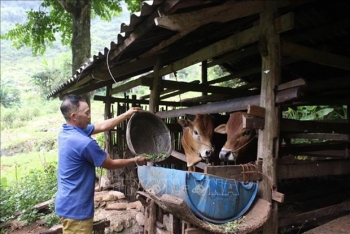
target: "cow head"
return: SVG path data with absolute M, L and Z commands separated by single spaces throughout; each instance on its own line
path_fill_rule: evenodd
M 214 128 L 213 121 L 211 116 L 206 114 L 197 114 L 193 121 L 186 119 L 179 119 L 178 122 L 183 128 L 183 135 L 181 140 L 182 146 L 185 152 L 186 156 L 187 163 L 187 167 L 191 167 L 197 163 L 205 159 L 209 158 L 212 154 L 214 150 L 211 142 Z
M 230 117 L 226 124 L 222 124 L 214 129 L 215 132 L 223 134 L 227 134 L 227 140 L 221 150 L 219 154 L 220 159 L 226 161 L 233 161 L 237 164 L 246 163 L 255 159 L 257 154 L 248 149 L 253 149 L 256 151 L 256 129 L 249 129 L 243 128 L 243 116 L 248 115 L 244 112 L 235 112 L 230 114 Z M 249 151 L 250 155 L 244 155 Z

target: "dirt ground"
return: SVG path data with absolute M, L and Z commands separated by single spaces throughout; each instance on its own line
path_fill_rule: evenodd
M 134 202 L 130 202 L 123 198 L 117 197 L 121 194 L 116 195 L 116 194 L 111 192 L 105 191 L 95 195 L 95 212 L 94 221 L 105 220 L 110 220 L 110 227 L 105 227 L 105 233 L 110 234 L 114 233 L 129 234 L 143 233 L 143 217 L 142 213 L 143 207 L 139 201 Z M 46 231 L 50 228 L 42 225 L 38 223 L 34 223 L 27 226 L 24 226 L 21 222 L 13 221 L 10 228 L 4 233 L 9 234 L 22 234 L 35 233 L 37 234 L 44 231 Z
M 105 218 L 111 222 L 111 227 L 105 228 L 105 233 L 113 233 L 130 234 L 143 233 L 143 228 L 136 223 L 135 217 L 138 211 L 132 210 L 126 211 L 110 210 L 106 210 L 102 208 L 96 210 L 97 217 Z M 17 229 L 14 225 L 14 230 L 9 229 L 6 233 L 17 234 L 24 234 L 33 233 L 37 234 L 44 231 L 46 231 L 50 228 L 39 225 L 39 224 L 35 223 L 28 226 L 22 226 L 18 223 Z M 118 233 L 117 230 L 121 230 Z
M 115 191 L 95 192 L 95 212 L 94 221 L 105 220 L 110 220 L 110 227 L 105 228 L 105 234 L 114 234 L 118 233 L 125 234 L 134 234 L 143 233 L 143 226 L 144 222 L 143 209 L 144 209 L 140 201 L 128 201 L 122 193 Z M 313 229 L 306 231 L 307 234 L 327 234 L 329 233 L 346 234 L 350 233 L 350 215 L 345 215 Z M 4 234 L 23 234 L 34 233 L 38 234 L 48 230 L 49 228 L 37 223 L 25 226 L 19 222 L 14 221 L 9 229 L 5 232 L 0 232 Z

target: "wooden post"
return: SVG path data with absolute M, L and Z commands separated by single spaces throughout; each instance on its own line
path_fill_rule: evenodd
M 345 150 L 345 154 L 346 158 L 348 158 L 349 160 L 350 156 L 350 143 L 348 143 L 346 148 Z M 350 123 L 350 108 L 349 110 L 350 106 L 350 102 L 348 102 L 347 107 L 347 122 Z
M 112 87 L 112 85 L 110 85 L 106 87 L 106 97 L 105 106 L 104 115 L 104 119 L 108 119 L 112 117 L 111 114 L 111 102 L 110 91 Z M 110 131 L 106 132 L 104 132 L 104 147 L 107 152 L 110 152 L 111 147 L 110 142 L 111 144 L 110 137 Z
M 201 71 L 202 75 L 202 84 L 208 85 L 208 77 L 207 70 L 208 64 L 207 66 L 207 61 L 205 60 L 206 61 L 202 61 L 202 67 Z M 208 94 L 207 92 L 202 92 L 203 97 L 204 96 Z
M 144 225 L 144 233 L 147 234 L 151 234 L 156 233 L 155 227 L 156 219 L 156 204 L 154 200 L 150 200 L 149 204 L 145 208 L 145 213 L 146 219 Z
M 154 71 L 153 75 L 154 75 L 153 79 L 153 83 L 150 96 L 149 107 L 149 111 L 153 112 L 154 113 L 158 111 L 160 98 L 161 88 L 161 82 L 162 78 L 163 77 L 159 76 L 159 71 L 161 68 L 161 60 L 162 59 L 158 58 L 154 66 Z
M 259 130 L 258 151 L 258 158 L 263 159 L 262 171 L 269 179 L 273 186 L 274 191 L 277 187 L 276 182 L 276 159 L 278 155 L 279 127 L 279 110 L 275 105 L 275 88 L 280 82 L 280 44 L 279 35 L 275 33 L 274 26 L 274 19 L 273 15 L 277 12 L 276 1 L 264 1 L 264 10 L 260 15 L 260 22 L 261 32 L 259 44 L 259 50 L 262 57 L 262 76 L 260 102 L 260 106 L 265 108 L 265 126 L 263 130 Z M 263 233 L 272 234 L 278 234 L 278 207 L 276 202 L 272 201 L 271 190 L 269 186 L 265 186 L 263 190 L 262 197 L 266 200 L 272 203 L 272 209 L 270 217 L 263 227 Z M 262 183 L 268 185 L 270 183 Z
M 106 96 L 104 112 L 104 119 L 108 119 L 112 117 L 111 106 L 111 102 L 110 91 L 112 87 L 112 85 L 108 85 L 106 88 Z M 105 151 L 109 153 L 110 154 L 112 153 L 112 148 L 113 142 L 111 139 L 111 131 L 105 131 L 104 134 L 104 145 Z M 110 170 L 107 170 L 107 178 L 111 181 L 112 181 L 113 173 L 112 174 Z M 113 155 L 110 155 L 112 157 L 113 159 Z

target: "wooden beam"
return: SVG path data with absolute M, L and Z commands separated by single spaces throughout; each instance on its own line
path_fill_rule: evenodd
M 210 86 L 202 84 L 197 84 L 194 82 L 185 82 L 166 80 L 161 80 L 160 83 L 160 87 L 163 88 L 180 90 L 185 91 L 203 92 L 204 91 L 212 93 L 226 94 L 230 94 L 234 93 L 237 95 L 250 95 L 246 93 L 248 92 L 244 90 L 235 89 L 224 87 L 214 86 Z M 152 80 L 152 79 L 148 77 L 148 74 L 146 78 L 146 76 L 142 77 L 136 79 L 112 89 L 111 94 L 115 94 L 129 90 L 134 87 L 136 87 L 140 85 L 147 86 L 151 87 L 153 85 Z
M 154 66 L 154 71 L 152 79 L 153 79 L 152 84 L 150 96 L 149 105 L 149 110 L 153 113 L 159 111 L 160 93 L 161 92 L 163 88 L 161 85 L 162 80 L 162 76 L 160 75 L 159 74 L 159 70 L 160 70 L 162 66 L 162 62 L 160 56 L 156 61 L 155 65 Z
M 127 91 L 133 88 L 141 85 L 146 86 L 151 86 L 152 82 L 151 78 L 143 77 L 141 77 L 134 80 L 130 81 L 126 83 L 116 87 L 111 90 L 111 95 L 116 94 Z
M 196 21 L 192 19 L 194 15 L 195 16 L 201 16 L 205 15 L 207 17 L 213 15 L 211 11 L 210 14 L 195 14 L 191 13 L 190 15 L 191 19 L 183 24 L 181 17 L 170 15 L 166 16 L 162 16 L 159 18 L 155 18 L 156 26 L 159 22 L 159 26 L 163 26 L 163 27 L 175 30 L 181 30 L 177 34 L 161 42 L 150 50 L 139 56 L 139 58 L 145 58 L 153 56 L 163 49 L 192 32 L 197 26 L 192 25 L 192 27 L 189 27 L 186 25 Z M 276 19 L 276 31 L 281 32 L 290 29 L 294 27 L 294 20 L 292 16 L 292 12 L 282 16 Z M 250 3 L 244 2 L 240 2 L 228 1 L 224 4 L 230 4 L 236 3 L 236 9 L 241 5 L 243 6 L 244 4 L 248 5 Z M 240 14 L 242 18 L 241 12 L 244 12 L 248 9 L 244 9 L 236 14 L 223 15 L 220 17 L 238 17 Z M 279 7 L 285 7 L 293 2 L 284 1 L 279 3 Z M 258 0 L 254 3 L 256 6 L 252 7 L 256 9 L 258 4 L 261 4 Z M 171 22 L 171 20 L 175 20 L 179 18 L 180 21 L 175 22 Z M 183 28 L 179 28 L 179 24 L 182 24 Z M 215 18 L 213 22 L 219 22 Z M 185 18 L 187 16 L 182 14 Z M 234 12 L 235 9 L 231 8 Z M 196 22 L 195 25 L 199 25 Z
M 252 116 L 242 116 L 242 126 L 243 128 L 252 129 L 264 129 L 265 121 L 265 120 L 266 119 Z
M 283 103 L 287 101 L 291 101 L 297 99 L 301 96 L 301 89 L 297 87 L 293 87 L 295 88 L 285 89 L 277 92 L 280 94 L 276 97 L 276 103 Z
M 213 22 L 227 22 L 236 19 L 259 13 L 263 10 L 263 3 L 260 1 L 249 1 L 239 2 L 231 1 L 227 1 L 220 5 L 189 12 L 190 13 L 184 13 L 169 15 L 165 15 L 154 18 L 156 26 L 179 32 L 192 30 L 206 24 Z
M 179 90 L 185 91 L 202 92 L 214 93 L 223 94 L 227 94 L 238 93 L 243 94 L 247 92 L 248 91 L 234 89 L 226 87 L 212 86 L 207 85 L 203 84 L 195 84 L 187 82 L 174 81 L 166 80 L 162 80 L 161 86 L 164 88 L 175 88 Z
M 115 83 L 108 71 L 107 65 L 100 64 L 96 69 L 92 70 L 88 69 L 88 70 L 82 72 L 79 79 L 73 82 L 70 86 L 66 88 L 66 91 L 62 91 L 59 93 L 66 94 L 74 92 L 79 92 L 79 93 L 92 91 L 105 86 L 111 84 Z M 110 67 L 110 70 L 113 76 L 116 81 L 121 81 L 139 74 L 152 70 L 155 61 L 154 57 L 146 59 L 125 63 L 121 65 L 117 66 Z M 93 82 L 95 87 L 90 87 Z M 85 85 L 89 87 L 84 88 Z
M 187 108 L 178 109 L 174 110 L 159 112 L 155 113 L 162 118 L 167 118 L 181 116 L 187 114 L 209 114 L 214 113 L 231 112 L 235 111 L 246 110 L 249 105 L 259 105 L 260 95 L 253 95 L 255 96 L 250 96 L 217 102 L 207 104 L 203 104 L 198 106 L 194 106 Z M 277 92 L 276 97 L 276 103 L 279 104 L 277 100 L 281 100 L 279 92 Z M 297 97 L 289 96 L 289 98 L 293 99 Z M 283 98 L 284 102 L 287 100 Z M 295 93 L 296 94 L 299 92 Z
M 288 133 L 284 132 L 286 133 L 281 133 L 281 136 L 284 138 L 291 138 L 310 139 L 318 139 L 325 140 L 344 141 L 350 141 L 350 135 L 348 134 L 326 133 Z
M 281 42 L 281 51 L 283 55 L 315 63 L 323 65 L 341 69 L 349 71 L 350 69 L 350 58 L 344 56 L 338 55 L 331 53 L 318 50 L 308 47 L 289 42 L 285 41 Z
M 179 94 L 175 93 L 177 94 L 173 94 L 171 93 L 178 90 L 176 89 L 168 89 L 170 88 L 166 89 L 162 91 L 161 92 L 161 99 L 165 99 Z M 141 96 L 140 99 L 146 99 L 150 97 L 150 94 L 146 94 L 148 95 Z M 201 82 L 198 80 L 194 80 L 194 81 L 189 82 L 191 83 L 198 84 Z M 181 91 L 181 93 L 185 92 L 187 91 Z M 167 94 L 169 95 L 164 95 Z
M 304 93 L 305 96 L 302 96 L 297 100 L 290 103 L 289 106 L 291 107 L 296 106 L 321 105 L 330 105 L 334 106 L 345 105 L 349 102 L 349 98 L 343 97 L 345 98 L 327 98 L 322 95 L 320 95 L 306 96 L 307 94 Z M 347 93 L 350 93 L 350 89 L 349 92 Z
M 188 102 L 199 103 L 208 102 L 215 102 L 223 100 L 231 99 L 241 97 L 250 96 L 255 95 L 259 93 L 259 90 L 256 89 L 252 90 L 248 90 L 257 86 L 259 87 L 261 85 L 257 83 L 250 83 L 246 85 L 245 85 L 232 89 L 232 93 L 231 94 L 217 93 L 209 95 L 204 95 L 196 97 L 183 99 L 182 101 Z
M 249 75 L 261 73 L 261 66 L 256 66 L 258 67 L 254 67 L 237 71 L 234 72 L 234 73 L 227 76 L 221 77 L 214 80 L 208 81 L 209 84 L 213 84 L 223 82 L 230 80 L 231 80 L 234 78 L 238 78 Z M 293 58 L 286 58 L 288 59 L 284 59 L 281 64 L 284 65 L 285 65 L 299 61 Z
M 245 110 L 249 104 L 253 104 L 257 105 L 259 102 L 259 95 L 255 95 L 255 96 L 246 97 L 244 98 L 240 98 L 224 101 L 206 104 L 191 107 L 187 108 L 178 109 L 167 111 L 158 112 L 155 114 L 161 118 L 166 118 L 182 116 L 186 114 L 205 114 L 218 113 L 235 111 L 240 110 Z
M 263 108 L 259 106 L 253 105 L 249 105 L 247 110 L 247 114 L 262 118 L 265 118 L 265 108 Z
M 350 125 L 347 123 L 334 123 L 315 121 L 303 121 L 287 119 L 282 119 L 281 122 L 281 132 L 285 132 L 282 134 L 291 133 L 333 133 L 348 134 L 350 131 Z
M 299 78 L 294 80 L 278 85 L 276 88 L 276 90 L 279 91 L 292 88 L 297 87 L 302 87 L 306 86 L 306 80 L 301 78 Z
M 346 150 L 345 148 L 342 150 L 323 150 L 311 151 L 299 152 L 298 155 L 305 156 L 315 157 L 324 158 L 331 158 L 336 159 L 349 158 L 346 154 Z
M 161 99 L 165 99 L 179 95 L 183 94 L 184 93 L 188 92 L 189 91 L 179 90 L 181 91 L 176 91 L 165 95 L 161 96 Z M 181 98 L 179 102 L 182 102 Z
M 294 14 L 293 12 L 289 12 L 279 17 L 275 18 L 273 22 L 274 22 L 274 33 L 279 34 L 285 31 L 288 31 L 293 29 L 294 27 Z
M 218 42 L 214 43 L 213 44 L 198 51 L 185 58 L 179 60 L 160 70 L 160 75 L 165 75 L 181 69 L 202 61 L 221 55 L 240 48 L 246 45 L 251 44 L 259 40 L 260 36 L 260 26 L 258 25 L 243 31 Z M 283 32 L 290 29 L 290 23 L 284 23 L 288 21 L 282 21 L 282 23 L 275 26 L 277 31 Z M 280 22 L 278 18 L 274 20 Z M 287 17 L 285 18 L 291 19 L 291 17 Z
M 205 173 L 225 178 L 230 179 L 234 179 L 238 181 L 252 182 L 261 181 L 263 178 L 261 172 L 261 165 L 254 165 L 250 166 L 247 168 L 245 168 L 239 165 L 225 165 L 223 166 L 207 166 L 205 169 L 204 173 Z
M 201 72 L 202 84 L 208 86 L 208 71 L 207 60 L 203 60 L 205 61 L 202 61 Z M 204 96 L 208 94 L 206 91 L 203 91 L 202 94 Z
M 152 70 L 156 60 L 156 57 L 150 57 L 146 59 L 139 59 L 134 61 L 130 61 L 122 64 L 113 64 L 111 61 L 109 65 L 109 71 L 107 65 L 108 64 L 102 65 L 92 70 L 91 74 L 96 77 L 100 79 L 105 80 L 112 79 L 110 72 L 111 72 L 115 80 L 119 80 L 120 77 L 124 77 L 125 76 L 130 77 Z
M 285 218 L 279 219 L 279 227 L 283 227 L 291 225 L 297 225 L 302 224 L 311 218 L 315 220 L 319 220 L 318 219 L 326 216 L 338 214 L 345 211 L 350 211 L 350 201 L 346 201 L 339 204 L 334 205 L 325 207 L 323 208 L 310 211 L 301 214 L 295 215 L 295 214 L 291 216 Z
M 309 82 L 308 84 L 303 90 L 314 93 L 317 92 L 322 92 L 331 89 L 335 89 L 339 90 L 343 88 L 350 88 L 350 77 L 348 76 L 344 76 L 346 77 L 331 78 L 326 80 L 320 80 L 312 82 Z
M 332 141 L 330 142 L 315 143 L 297 144 L 288 144 L 280 148 L 280 153 L 283 154 L 299 154 L 299 152 L 317 151 L 326 150 L 341 150 L 346 148 L 346 143 L 337 141 L 334 142 Z
M 160 14 L 158 13 L 165 14 L 170 14 L 177 10 L 180 2 L 180 0 L 174 0 L 170 1 L 165 3 L 167 4 L 163 4 L 158 7 L 157 10 L 158 15 Z M 126 24 L 122 23 L 120 31 L 121 33 L 125 32 L 132 32 L 135 28 L 136 25 L 134 24 Z M 158 4 L 163 3 L 160 1 L 153 1 L 152 4 L 153 6 L 158 3 Z M 136 21 L 136 24 L 140 23 L 138 22 L 140 21 Z M 147 2 L 144 3 L 147 4 Z M 134 21 L 130 22 L 131 23 Z
M 338 35 L 339 31 L 343 30 L 343 29 L 348 27 L 350 24 L 350 19 L 346 18 L 333 23 L 327 25 L 323 25 L 319 27 L 313 28 L 311 28 L 308 30 L 299 34 L 291 34 L 293 35 L 287 37 L 288 41 L 298 42 L 313 41 L 316 39 L 319 40 L 326 34 L 328 36 L 332 35 L 331 36 L 333 39 L 333 35 Z
M 318 177 L 332 175 L 342 175 L 350 173 L 350 160 L 326 160 L 322 161 L 317 161 L 307 162 L 303 164 L 300 163 L 296 164 L 278 164 L 277 170 L 277 178 L 282 179 L 304 178 L 308 178 L 317 176 Z M 277 162 L 278 163 L 278 159 Z
M 258 41 L 259 37 L 259 26 L 255 26 L 255 27 L 248 29 L 200 50 L 195 53 L 172 64 L 160 70 L 160 75 L 162 76 L 194 64 L 198 62 L 218 56 L 239 48 L 245 45 Z M 141 56 L 139 60 L 125 63 L 121 65 L 115 65 L 110 67 L 110 70 L 114 78 L 119 81 L 152 70 L 152 67 L 156 59 L 154 56 L 146 55 L 148 56 Z M 72 84 L 67 89 L 66 91 L 57 92 L 62 94 L 62 95 L 74 92 L 88 92 L 94 90 L 91 87 L 81 88 L 81 86 L 89 83 L 96 78 L 99 80 L 105 80 L 109 83 L 105 85 L 111 84 L 111 81 L 106 79 L 111 79 L 106 62 L 102 61 L 98 68 L 93 71 L 89 69 L 82 71 L 79 81 L 72 78 Z M 276 18 L 275 23 L 276 30 L 283 32 L 290 29 L 291 22 L 287 23 L 287 21 Z M 109 61 L 112 61 L 114 57 L 118 55 L 121 50 L 125 49 L 130 39 L 127 40 L 110 54 Z M 244 72 L 250 74 L 252 73 L 252 68 Z M 292 21 L 292 17 L 283 15 L 282 17 L 288 18 Z M 236 74 L 237 77 L 245 75 L 243 74 Z M 257 67 L 255 73 L 261 71 Z M 281 25 L 280 21 L 284 22 Z
M 263 130 L 258 130 L 258 159 L 263 159 L 262 171 L 270 182 L 269 186 L 265 185 L 262 189 L 261 197 L 266 200 L 272 203 L 272 209 L 271 214 L 267 222 L 263 226 L 263 233 L 278 233 L 278 204 L 272 200 L 272 193 L 277 193 L 277 185 L 276 164 L 275 158 L 278 158 L 278 140 L 280 120 L 279 115 L 279 109 L 276 105 L 276 96 L 275 87 L 280 84 L 281 80 L 280 38 L 276 32 L 276 28 L 274 16 L 277 12 L 277 1 L 264 1 L 264 10 L 260 15 L 260 33 L 259 38 L 264 38 L 266 41 L 266 52 L 261 53 L 262 64 L 261 67 L 261 79 L 260 106 L 265 108 L 265 125 Z
M 242 59 L 258 54 L 258 50 L 257 46 L 251 46 L 251 47 L 240 50 L 234 51 L 218 58 L 214 58 L 213 60 L 208 63 L 208 67 L 212 67 L 216 65 L 219 65 L 227 61 L 232 61 Z M 234 76 L 233 78 L 235 78 Z
M 201 103 L 217 102 L 220 101 L 231 99 L 235 98 L 230 96 L 232 95 L 227 95 L 213 94 L 209 94 L 211 95 L 199 96 L 198 96 L 191 98 L 182 99 L 182 101 L 195 104 L 196 103 L 197 105 Z
M 76 89 L 67 88 L 60 92 L 56 93 L 56 95 L 52 97 L 54 97 L 57 95 L 61 96 L 59 97 L 61 98 L 65 95 L 71 94 L 73 93 L 79 95 L 85 94 L 86 93 L 90 91 L 96 90 L 96 89 L 104 87 L 109 84 L 103 82 L 99 82 L 95 84 L 86 84 Z M 110 83 L 109 81 L 108 83 Z
M 160 101 L 160 105 L 163 106 L 171 106 L 175 107 L 192 106 L 194 105 L 191 103 L 183 102 L 165 101 Z M 113 103 L 131 103 L 132 100 L 131 99 L 119 98 L 111 97 L 110 101 Z M 107 98 L 104 96 L 95 95 L 94 98 L 94 100 L 102 101 L 105 102 Z M 146 100 L 137 100 L 136 102 L 139 104 L 148 105 L 150 101 Z

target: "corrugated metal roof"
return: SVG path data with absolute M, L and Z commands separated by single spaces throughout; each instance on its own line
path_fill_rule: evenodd
M 79 89 L 79 92 L 88 91 L 93 87 L 94 89 L 115 83 L 107 70 L 114 69 L 114 73 L 118 73 L 118 68 L 124 71 L 117 77 L 117 81 L 132 77 L 152 70 L 157 55 L 161 55 L 165 65 L 195 52 L 200 49 L 258 24 L 259 20 L 259 14 L 255 13 L 226 22 L 210 22 L 186 32 L 159 27 L 155 23 L 156 18 L 162 16 L 175 16 L 186 13 L 195 15 L 202 10 L 207 10 L 206 14 L 210 14 L 212 9 L 225 4 L 229 4 L 234 8 L 236 3 L 249 2 L 249 1 L 215 0 L 175 0 L 169 1 L 164 0 L 144 1 L 139 13 L 131 14 L 130 22 L 121 24 L 121 31 L 115 41 L 111 42 L 109 48 L 105 48 L 93 57 L 75 72 L 74 76 L 69 79 L 52 92 L 48 97 L 55 97 L 64 93 L 74 92 Z M 350 7 L 346 1 L 339 1 L 330 9 L 327 1 L 286 1 L 286 6 L 279 9 L 280 16 L 291 11 L 294 15 L 294 29 L 282 33 L 280 39 L 317 49 L 325 50 L 339 55 L 350 56 L 350 39 L 350 18 L 348 14 Z M 316 65 L 301 61 L 288 64 L 282 68 L 282 74 L 285 79 L 291 79 L 301 77 L 306 77 L 312 81 L 319 79 L 325 79 L 334 76 L 347 76 L 349 72 L 325 66 Z M 230 59 L 230 56 L 219 64 L 231 72 L 236 72 L 260 66 L 261 61 L 257 43 L 248 46 L 252 53 Z M 255 72 L 244 77 L 248 82 L 260 82 L 260 73 Z M 258 4 L 262 1 L 250 1 L 254 4 Z M 220 58 L 211 58 L 215 60 Z
M 112 41 L 109 48 L 105 48 L 97 54 L 92 57 L 89 62 L 84 63 L 83 66 L 76 70 L 74 76 L 69 79 L 52 92 L 48 97 L 53 97 L 63 90 L 68 88 L 79 81 L 83 76 L 100 63 L 105 61 L 108 55 L 111 57 L 116 58 L 122 63 L 126 61 L 134 59 L 151 48 L 159 44 L 163 40 L 175 34 L 176 32 L 161 28 L 155 27 L 154 18 L 160 16 L 160 14 L 169 14 L 183 10 L 188 8 L 197 9 L 203 6 L 211 6 L 211 4 L 218 4 L 222 2 L 221 0 L 193 0 L 189 1 L 185 0 L 173 0 L 169 1 L 163 0 L 154 0 L 152 1 L 144 1 L 141 6 L 141 11 L 131 15 L 129 24 L 123 23 L 121 25 L 121 31 L 118 35 L 117 41 Z

